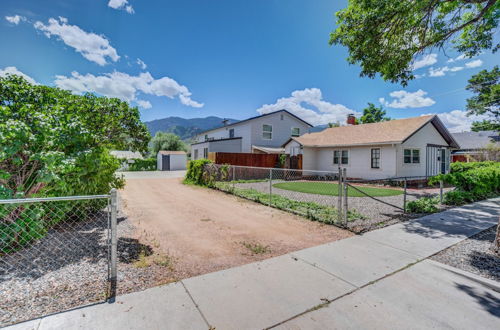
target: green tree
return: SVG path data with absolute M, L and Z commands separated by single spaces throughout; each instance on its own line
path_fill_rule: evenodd
M 328 128 L 340 127 L 340 122 L 339 121 L 332 123 L 333 122 L 328 123 Z
M 378 107 L 377 107 L 372 103 L 368 103 L 368 107 L 363 110 L 363 114 L 360 118 L 360 122 L 363 124 L 372 123 L 391 120 L 391 118 L 387 117 L 386 116 L 386 112 L 383 108 L 382 106 Z
M 494 0 L 367 0 L 349 0 L 348 7 L 336 13 L 338 27 L 330 34 L 330 44 L 339 44 L 347 47 L 349 52 L 347 60 L 351 64 L 361 64 L 361 76 L 373 77 L 378 73 L 386 80 L 404 85 L 414 78 L 412 65 L 416 57 L 433 48 L 443 48 L 449 41 L 457 51 L 471 57 L 486 49 L 496 51 L 500 44 L 494 44 L 493 38 L 500 15 L 500 1 Z
M 4 198 L 41 195 L 46 196 L 64 196 L 108 193 L 111 188 L 122 186 L 123 180 L 115 175 L 115 171 L 119 166 L 119 161 L 109 154 L 109 149 L 128 149 L 146 151 L 150 136 L 144 124 L 140 121 L 138 109 L 129 107 L 127 103 L 119 100 L 96 96 L 92 94 L 78 95 L 57 88 L 31 84 L 21 77 L 12 75 L 0 78 L 0 194 Z
M 486 115 L 492 118 L 481 121 L 477 121 L 472 124 L 472 131 L 493 130 L 500 131 L 500 70 L 498 66 L 495 66 L 491 71 L 483 70 L 471 77 L 468 82 L 466 89 L 476 94 L 468 99 L 467 100 L 467 105 L 468 115 Z
M 187 151 L 186 145 L 180 138 L 180 137 L 172 133 L 161 132 L 157 132 L 151 141 L 150 146 L 150 151 L 152 156 L 156 156 L 159 150 L 180 151 Z

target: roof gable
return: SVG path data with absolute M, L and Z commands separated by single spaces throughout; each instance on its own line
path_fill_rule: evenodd
M 205 134 L 209 132 L 223 128 L 231 127 L 237 125 L 265 117 L 283 112 L 286 113 L 297 120 L 302 122 L 310 127 L 314 127 L 311 124 L 305 121 L 299 117 L 288 111 L 284 109 L 283 109 L 281 110 L 280 110 L 257 116 L 252 117 L 233 123 L 227 125 L 214 128 L 204 131 L 198 134 L 199 135 Z
M 434 115 L 423 116 L 382 122 L 376 123 L 328 128 L 320 132 L 307 134 L 293 139 L 304 146 L 319 147 L 351 146 L 360 145 L 387 144 L 400 143 L 405 141 L 427 124 L 431 122 L 447 142 L 453 147 L 456 143 L 451 135 L 438 118 Z

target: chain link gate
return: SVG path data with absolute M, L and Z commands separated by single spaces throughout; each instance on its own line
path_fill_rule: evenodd
M 83 305 L 113 299 L 116 292 L 117 270 L 117 192 L 113 189 L 109 195 L 78 196 L 0 200 L 0 327 Z

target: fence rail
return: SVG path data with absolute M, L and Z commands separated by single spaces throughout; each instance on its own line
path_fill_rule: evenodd
M 116 226 L 117 220 L 117 194 L 115 189 L 108 195 L 53 197 L 0 200 L 0 326 L 6 325 L 94 302 L 113 298 L 116 292 L 117 256 Z

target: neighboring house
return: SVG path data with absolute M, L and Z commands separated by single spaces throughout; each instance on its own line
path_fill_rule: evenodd
M 110 153 L 113 156 L 117 158 L 121 161 L 121 165 L 119 169 L 117 170 L 121 171 L 125 171 L 128 170 L 130 164 L 134 163 L 136 159 L 143 159 L 143 157 L 140 152 L 112 150 Z
M 479 132 L 471 132 L 453 133 L 452 135 L 459 145 L 458 149 L 452 151 L 452 162 L 468 162 L 475 158 L 487 158 L 488 154 L 483 151 L 490 145 L 495 145 L 498 149 L 500 146 L 500 137 L 498 132 L 494 131 L 481 131 Z
M 274 112 L 251 118 L 201 133 L 195 138 L 196 142 L 191 145 L 191 155 L 192 159 L 208 158 L 208 152 L 249 153 L 255 152 L 262 153 L 275 153 L 279 152 L 283 144 L 291 137 L 298 137 L 307 132 L 313 126 L 284 109 Z
M 308 170 L 337 171 L 339 166 L 346 167 L 348 178 L 378 179 L 394 177 L 428 176 L 449 172 L 450 149 L 459 147 L 452 135 L 437 116 L 431 115 L 369 124 L 354 125 L 329 128 L 317 133 L 306 134 L 300 137 L 293 137 L 283 145 L 287 154 L 293 155 L 302 154 L 303 169 Z

